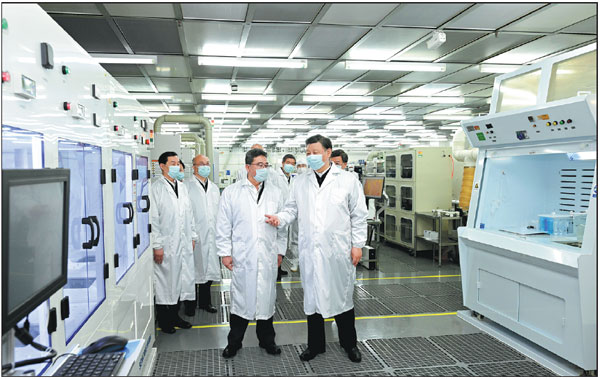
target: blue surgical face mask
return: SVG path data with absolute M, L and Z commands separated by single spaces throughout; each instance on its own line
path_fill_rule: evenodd
M 176 180 L 180 171 L 180 167 L 178 165 L 176 166 L 169 166 L 169 168 L 168 175 L 172 178 Z
M 285 164 L 284 167 L 284 171 L 287 173 L 291 173 L 295 171 L 295 166 L 290 164 Z
M 198 170 L 198 174 L 202 177 L 206 178 L 207 177 L 210 175 L 211 170 L 210 166 L 199 166 Z
M 312 155 L 307 156 L 307 162 L 310 168 L 314 170 L 319 170 L 324 164 L 321 154 L 315 155 L 314 154 Z
M 256 174 L 254 177 L 255 180 L 259 182 L 263 182 L 267 179 L 268 175 L 268 172 L 266 168 L 256 169 Z
M 184 178 L 185 177 L 184 172 L 178 172 L 176 175 L 175 179 L 180 180 L 178 181 L 182 181 Z

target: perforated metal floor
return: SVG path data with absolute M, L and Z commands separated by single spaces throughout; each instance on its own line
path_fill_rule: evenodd
M 431 296 L 427 297 L 427 299 L 440 306 L 447 311 L 451 311 L 464 310 L 469 308 L 464 307 L 463 303 L 462 294 L 457 295 L 439 296 Z
M 454 287 L 445 282 L 427 282 L 423 283 L 408 283 L 404 285 L 412 290 L 421 295 L 429 296 L 452 295 L 460 294 L 461 290 Z
M 506 361 L 524 360 L 527 358 L 515 350 L 486 334 L 478 333 L 474 334 L 436 336 L 430 338 L 432 341 L 450 354 L 460 362 L 469 363 L 476 363 Z
M 395 314 L 409 314 L 432 313 L 445 312 L 444 308 L 437 305 L 424 297 L 417 296 L 415 297 L 391 298 L 386 298 L 378 299 Z
M 362 286 L 362 289 L 369 293 L 372 296 L 376 298 L 399 297 L 406 297 L 419 295 L 407 287 L 403 285 L 399 284 L 389 284 L 387 285 L 366 285 Z
M 161 352 L 158 356 L 153 376 L 345 376 L 555 376 L 552 372 L 525 357 L 492 337 L 480 333 L 464 335 L 451 335 L 431 337 L 412 337 L 359 341 L 358 346 L 362 354 L 362 362 L 356 363 L 349 361 L 346 353 L 337 342 L 327 342 L 326 352 L 307 362 L 300 361 L 299 355 L 307 346 L 298 344 L 281 346 L 282 352 L 280 356 L 271 356 L 259 347 L 243 347 L 233 359 L 222 358 L 222 349 L 212 349 L 193 351 Z M 507 359 L 499 362 L 480 362 L 466 363 L 473 355 L 460 353 L 464 345 L 475 342 L 475 348 L 483 348 L 487 353 L 493 348 L 502 353 L 498 357 Z

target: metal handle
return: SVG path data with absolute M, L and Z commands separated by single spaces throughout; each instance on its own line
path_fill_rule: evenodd
M 93 247 L 98 246 L 100 237 L 100 226 L 98 218 L 95 216 L 89 216 L 89 218 L 96 226 L 96 235 L 94 240 L 93 241 Z
M 90 249 L 93 247 L 94 237 L 94 228 L 93 228 L 91 219 L 88 217 L 84 217 L 81 221 L 82 224 L 89 225 L 91 230 L 91 237 L 89 241 L 83 243 L 82 246 L 83 249 Z
M 141 212 L 145 213 L 149 211 L 150 207 L 150 199 L 148 195 L 143 195 L 142 197 L 141 195 L 141 199 L 146 201 L 147 203 L 146 207 L 141 210 Z
M 134 215 L 134 211 L 132 203 L 128 202 L 129 203 L 123 203 L 122 205 L 123 207 L 128 209 L 129 211 L 129 217 L 123 220 L 123 224 L 130 224 L 133 220 Z

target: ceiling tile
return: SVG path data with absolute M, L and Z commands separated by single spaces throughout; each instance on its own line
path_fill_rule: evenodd
M 522 64 L 526 63 L 545 56 L 586 42 L 596 40 L 595 36 L 583 35 L 567 35 L 559 34 L 557 35 L 547 36 L 528 43 L 509 51 L 492 58 L 485 61 L 485 63 Z
M 322 7 L 322 3 L 283 4 L 274 3 L 261 4 L 256 3 L 255 5 L 253 22 L 291 22 L 308 23 L 312 22 Z
M 307 68 L 303 69 L 282 69 L 279 75 L 278 79 L 289 80 L 313 80 L 323 72 L 328 66 L 332 64 L 333 60 L 325 60 L 309 59 L 308 62 Z
M 146 70 L 148 75 L 156 77 L 188 77 L 189 75 L 185 61 L 185 57 L 181 56 L 172 56 L 160 55 L 157 57 L 157 61 L 156 65 L 145 65 Z
M 143 19 L 135 19 L 115 18 L 115 20 L 129 44 L 136 54 L 182 54 L 181 46 L 175 20 Z
M 280 105 L 272 105 L 258 104 L 255 111 L 256 113 L 265 114 L 273 114 L 279 112 L 279 110 L 283 107 Z
M 470 93 L 468 96 L 471 97 L 492 97 L 493 87 L 489 87 L 489 88 L 482 90 Z
M 114 16 L 133 17 L 146 17 L 169 18 L 176 18 L 172 4 L 148 3 L 103 3 L 110 15 Z
M 593 16 L 583 21 L 577 23 L 562 30 L 561 29 L 561 33 L 577 33 L 596 34 L 597 30 L 597 22 L 598 24 L 597 16 Z
M 152 79 L 159 92 L 190 92 L 191 90 L 189 80 L 186 78 L 158 78 L 156 77 Z
M 449 53 L 454 50 L 467 44 L 487 34 L 483 32 L 468 32 L 446 31 L 446 42 L 437 48 L 433 49 L 429 49 L 425 40 L 410 49 L 399 54 L 393 57 L 392 60 L 415 61 L 426 61 L 430 62 Z
M 375 90 L 383 85 L 380 81 L 379 83 L 375 82 L 356 82 L 358 83 L 353 83 L 346 86 L 342 88 L 335 93 L 337 95 L 353 95 L 362 96 L 367 94 Z
M 64 13 L 71 14 L 94 15 L 100 15 L 102 14 L 94 3 L 39 3 L 43 10 L 49 13 Z
M 230 80 L 226 79 L 192 79 L 192 91 L 195 93 L 219 93 L 223 94 L 230 93 Z
M 596 11 L 597 3 L 580 4 L 572 3 L 564 3 L 562 4 L 551 4 L 526 17 L 521 20 L 515 22 L 500 30 L 518 31 L 553 32 L 588 18 L 597 14 L 597 9 Z
M 337 115 L 345 115 L 354 113 L 363 108 L 365 108 L 363 106 L 349 105 L 344 105 L 335 109 L 334 113 Z
M 431 83 L 424 85 L 412 90 L 403 93 L 403 95 L 408 96 L 431 96 L 436 94 L 440 92 L 456 86 L 455 84 L 441 83 Z
M 429 30 L 417 29 L 387 28 L 374 30 L 367 35 L 360 43 L 354 46 L 344 55 L 343 59 L 364 60 L 387 60 L 406 47 L 430 32 Z
M 266 93 L 267 94 L 279 94 L 296 95 L 306 87 L 310 83 L 306 81 L 296 81 L 278 80 L 274 80 Z
M 237 3 L 220 4 L 216 3 L 209 3 L 205 4 L 199 3 L 181 3 L 182 11 L 184 19 L 200 19 L 213 20 L 236 21 L 244 21 L 246 16 L 247 8 L 247 4 Z
M 490 74 L 486 76 L 472 81 L 472 83 L 477 84 L 489 84 L 493 85 L 495 81 L 495 78 L 501 74 Z
M 335 94 L 338 90 L 347 84 L 346 82 L 330 81 L 317 81 L 310 84 L 304 89 L 303 94 L 310 95 L 331 95 Z
M 194 112 L 195 111 L 195 107 L 194 105 L 176 104 L 168 104 L 169 109 L 172 111 L 190 112 Z
M 128 53 L 110 27 L 105 19 L 100 17 L 81 17 L 52 14 L 52 18 L 80 45 L 89 53 Z
M 294 58 L 325 58 L 336 59 L 346 51 L 369 30 L 365 28 L 331 26 L 316 26 L 307 39 L 300 48 L 298 53 Z
M 180 104 L 191 103 L 191 104 L 195 103 L 195 99 L 193 94 L 189 93 L 169 93 L 172 97 L 171 99 L 167 99 L 164 101 L 170 104 Z
M 143 75 L 139 69 L 138 65 L 130 64 L 102 64 L 100 65 L 114 77 L 117 76 L 137 76 L 141 77 Z
M 193 77 L 210 78 L 217 78 L 222 79 L 231 78 L 233 71 L 233 67 L 227 67 L 198 65 L 198 57 L 192 56 L 188 58 L 191 66 L 192 72 Z
M 443 77 L 449 75 L 454 72 L 467 67 L 468 65 L 464 64 L 460 64 L 448 63 L 446 66 L 446 72 L 412 72 L 397 80 L 400 82 L 429 82 Z
M 469 3 L 406 3 L 401 5 L 385 23 L 386 26 L 408 26 L 436 28 L 473 4 Z
M 154 92 L 152 87 L 144 77 L 114 77 L 127 91 L 132 92 Z
M 542 7 L 544 3 L 486 3 L 484 4 L 478 4 L 468 10 L 448 23 L 445 28 L 475 29 L 494 30 L 515 20 L 538 8 Z
M 371 95 L 378 96 L 394 96 L 398 95 L 403 92 L 407 91 L 417 86 L 419 86 L 422 84 L 414 83 L 393 83 L 373 92 Z
M 371 71 L 366 73 L 366 75 L 359 80 L 362 81 L 384 81 L 389 82 L 400 78 L 401 77 L 406 75 L 406 72 L 392 71 Z M 348 71 L 353 71 L 352 69 Z
M 168 108 L 160 101 L 149 101 L 139 100 L 139 102 L 147 111 L 152 112 L 163 112 L 163 110 L 166 114 L 168 112 Z
M 441 92 L 436 95 L 443 96 L 462 96 L 479 91 L 485 89 L 490 88 L 490 85 L 486 84 L 464 84 Z
M 183 25 L 188 52 L 191 55 L 224 56 L 237 56 L 242 32 L 243 28 L 243 24 L 219 22 L 199 21 L 183 21 Z
M 323 24 L 352 25 L 374 26 L 378 23 L 398 5 L 396 4 L 377 4 L 373 3 L 367 4 L 349 4 L 333 3 L 319 23 Z
M 465 47 L 442 58 L 440 62 L 478 63 L 499 52 L 531 41 L 540 37 L 526 34 L 500 33 L 496 36 L 491 34 L 471 43 Z
M 286 58 L 288 57 L 303 34 L 307 30 L 307 25 L 261 24 L 251 26 L 247 41 L 244 49 L 243 56 L 258 57 L 281 57 Z
M 237 78 L 254 79 L 273 79 L 279 70 L 279 68 L 266 68 L 244 67 L 239 67 L 237 74 Z
M 472 66 L 458 71 L 454 73 L 442 78 L 438 80 L 438 82 L 449 83 L 467 83 L 477 79 L 479 79 L 491 75 L 488 73 L 481 73 L 479 69 L 479 65 L 475 65 L 477 66 Z

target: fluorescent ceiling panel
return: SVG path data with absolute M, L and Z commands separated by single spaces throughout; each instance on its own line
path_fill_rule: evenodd
M 198 65 L 221 66 L 244 67 L 270 67 L 293 68 L 307 68 L 307 61 L 304 59 L 282 59 L 260 58 L 243 58 L 221 57 L 212 57 L 200 56 L 198 59 Z
M 115 64 L 140 64 L 149 65 L 156 64 L 157 59 L 157 55 L 139 55 L 117 54 L 90 54 L 94 60 L 98 63 Z
M 399 71 L 411 71 L 438 72 L 442 72 L 446 71 L 446 64 L 434 63 L 421 63 L 417 62 L 413 63 L 409 62 L 385 62 L 363 61 L 345 61 L 345 68 L 349 70 L 376 70 Z
M 420 97 L 402 96 L 398 96 L 398 103 L 420 103 L 443 104 L 460 104 L 464 103 L 464 98 L 458 97 L 449 97 L 451 96 L 445 97 L 441 96 L 433 97 Z
M 259 101 L 276 101 L 278 96 L 270 95 L 256 95 L 234 94 L 229 95 L 219 94 L 202 94 L 201 96 L 202 100 L 230 101 L 250 101 L 254 102 Z
M 330 96 L 312 96 L 303 96 L 303 101 L 306 102 L 343 102 L 341 103 L 354 102 L 360 103 L 369 102 L 373 102 L 373 96 L 334 96 L 336 95 Z

